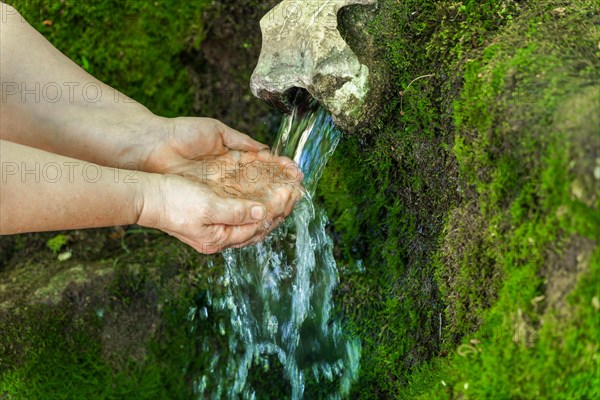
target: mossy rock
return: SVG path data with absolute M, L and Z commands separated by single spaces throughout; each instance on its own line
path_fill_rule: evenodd
M 207 278 L 216 275 L 219 267 L 209 268 L 218 258 L 202 257 L 173 238 L 150 231 L 104 229 L 66 233 L 72 238 L 67 246 L 72 255 L 67 261 L 59 261 L 55 252 L 39 246 L 54 234 L 40 234 L 22 237 L 22 243 L 0 276 L 0 319 L 2 326 L 0 333 L 0 392 L 12 398 L 123 398 L 188 398 L 192 396 L 193 382 L 198 371 L 208 367 L 211 355 L 201 352 L 201 343 L 214 351 L 227 351 L 226 340 L 219 333 L 219 325 L 229 318 L 213 311 L 202 321 L 189 320 L 190 307 L 208 307 L 206 298 Z M 99 242 L 105 242 L 96 254 L 85 249 Z M 201 340 L 210 337 L 210 343 Z
M 533 398 L 541 397 L 588 398 L 598 396 L 599 385 L 587 385 L 597 372 L 598 333 L 592 328 L 598 321 L 598 220 L 597 173 L 599 146 L 597 135 L 599 100 L 597 66 L 600 38 L 593 26 L 599 22 L 598 5 L 590 1 L 499 2 L 393 1 L 380 1 L 378 13 L 368 25 L 380 60 L 385 60 L 389 69 L 389 86 L 381 112 L 359 134 L 345 137 L 324 175 L 318 190 L 332 220 L 332 232 L 337 241 L 336 256 L 347 271 L 341 278 L 336 301 L 349 326 L 363 341 L 362 375 L 351 396 L 358 398 Z M 571 351 L 582 360 L 569 368 L 559 359 L 572 360 Z M 354 50 L 360 54 L 360 40 Z

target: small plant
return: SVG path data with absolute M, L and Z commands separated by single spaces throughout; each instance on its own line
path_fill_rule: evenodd
M 68 237 L 62 234 L 58 234 L 60 235 L 55 236 L 47 241 L 46 246 L 55 254 L 53 255 L 58 255 L 61 250 L 68 242 Z
M 52 251 L 59 261 L 65 261 L 71 258 L 72 252 L 68 250 L 61 252 L 62 248 L 69 242 L 69 237 L 62 234 L 60 234 L 50 239 L 46 243 L 47 247 Z
M 60 234 L 50 239 L 46 243 L 47 247 L 52 251 L 59 261 L 65 261 L 71 258 L 72 252 L 68 250 L 61 252 L 62 248 L 69 242 L 69 237 L 62 234 Z

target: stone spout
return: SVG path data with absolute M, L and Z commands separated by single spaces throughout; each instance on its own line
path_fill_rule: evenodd
M 338 11 L 343 7 L 354 4 L 375 5 L 377 0 L 283 0 L 260 21 L 263 39 L 263 44 L 258 64 L 251 78 L 251 87 L 253 94 L 285 112 L 291 108 L 291 99 L 299 89 L 304 89 L 330 111 L 338 125 L 347 130 L 353 130 L 360 120 L 362 106 L 369 89 L 369 68 L 361 63 L 338 31 Z

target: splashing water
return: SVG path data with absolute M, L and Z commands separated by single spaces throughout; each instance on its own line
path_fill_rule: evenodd
M 312 199 L 317 183 L 329 158 L 339 142 L 342 133 L 335 128 L 331 117 L 315 102 L 297 108 L 283 120 L 273 153 L 290 157 L 299 165 L 305 176 L 304 183 L 307 193 L 296 207 L 292 215 L 262 243 L 250 247 L 224 252 L 226 296 L 213 302 L 218 309 L 229 310 L 232 329 L 229 335 L 229 355 L 225 372 L 214 369 L 211 378 L 216 384 L 211 394 L 211 398 L 252 399 L 265 397 L 248 383 L 249 372 L 253 364 L 262 364 L 264 370 L 268 369 L 268 356 L 275 356 L 281 364 L 291 387 L 291 399 L 303 399 L 307 379 L 316 382 L 328 382 L 337 388 L 326 396 L 335 399 L 347 396 L 351 383 L 357 378 L 361 349 L 359 340 L 346 340 L 339 324 L 331 319 L 332 305 L 332 292 L 338 280 L 338 273 L 332 251 L 333 245 L 325 230 L 327 219 L 325 212 L 314 206 Z M 202 397 L 207 389 L 207 375 L 196 381 L 196 390 Z

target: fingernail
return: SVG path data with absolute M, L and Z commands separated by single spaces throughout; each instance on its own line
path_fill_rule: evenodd
M 258 206 L 253 206 L 251 211 L 251 215 L 254 220 L 263 220 L 266 216 L 266 211 L 265 207 L 256 205 Z

